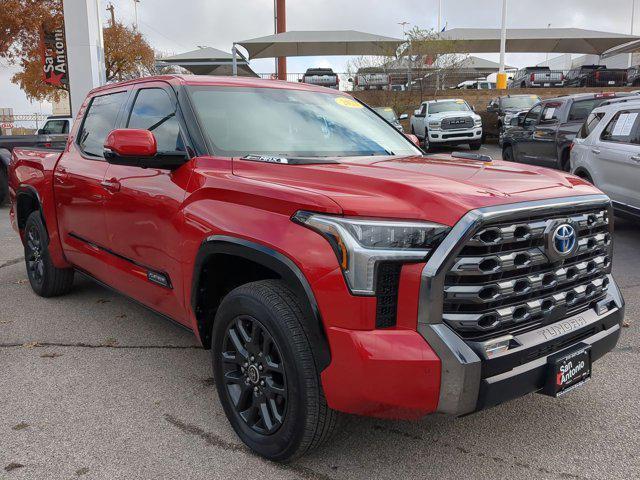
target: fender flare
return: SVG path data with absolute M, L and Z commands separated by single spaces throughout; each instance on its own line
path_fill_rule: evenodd
M 241 257 L 261 265 L 278 274 L 288 287 L 292 289 L 301 299 L 306 300 L 302 306 L 305 311 L 305 318 L 310 319 L 302 325 L 311 346 L 318 373 L 322 371 L 329 365 L 331 358 L 329 343 L 326 336 L 322 320 L 315 296 L 305 276 L 296 264 L 288 257 L 277 251 L 262 244 L 236 237 L 221 235 L 213 235 L 204 240 L 197 254 L 192 279 L 191 306 L 196 315 L 199 330 L 202 326 L 197 314 L 198 294 L 200 290 L 200 273 L 205 262 L 212 255 L 220 254 Z

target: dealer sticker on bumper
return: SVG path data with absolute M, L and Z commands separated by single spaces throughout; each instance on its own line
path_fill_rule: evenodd
M 568 353 L 564 353 L 549 360 L 548 378 L 544 393 L 555 397 L 559 397 L 580 386 L 587 382 L 591 376 L 591 347 L 587 345 L 582 345 Z

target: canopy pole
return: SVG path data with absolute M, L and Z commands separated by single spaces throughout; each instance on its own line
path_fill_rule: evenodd
M 506 30 L 507 8 L 507 0 L 503 0 L 502 11 L 501 38 L 500 36 L 500 61 L 499 72 L 497 76 L 496 87 L 498 89 L 506 89 L 507 85 L 507 81 L 505 71 L 506 38 Z
M 238 76 L 237 54 L 237 47 L 235 43 L 233 43 L 232 50 L 232 74 L 234 77 Z

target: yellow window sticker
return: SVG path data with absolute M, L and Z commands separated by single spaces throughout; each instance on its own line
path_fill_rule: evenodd
M 463 104 L 465 103 L 464 100 L 460 99 L 457 99 L 456 102 L 458 104 Z
M 348 97 L 344 97 L 340 96 L 335 99 L 335 102 L 339 105 L 344 107 L 353 108 L 363 108 L 363 107 L 360 103 L 355 100 Z
M 386 111 L 392 111 L 392 108 L 386 107 L 388 108 L 383 109 Z

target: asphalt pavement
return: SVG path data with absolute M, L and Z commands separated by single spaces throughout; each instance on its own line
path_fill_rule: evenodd
M 166 321 L 134 303 L 79 276 L 71 295 L 45 300 L 33 294 L 27 281 L 19 240 L 9 226 L 7 206 L 0 209 L 0 479 L 288 479 L 303 478 L 312 480 L 345 479 L 621 479 L 640 479 L 640 401 L 640 334 L 637 320 L 640 312 L 640 226 L 617 220 L 615 239 L 614 273 L 626 299 L 629 326 L 623 329 L 619 347 L 594 365 L 592 382 L 558 400 L 534 394 L 461 419 L 433 415 L 418 422 L 388 421 L 350 416 L 330 444 L 289 465 L 280 465 L 257 458 L 243 446 L 227 422 L 215 392 L 208 353 L 197 346 L 192 334 Z

